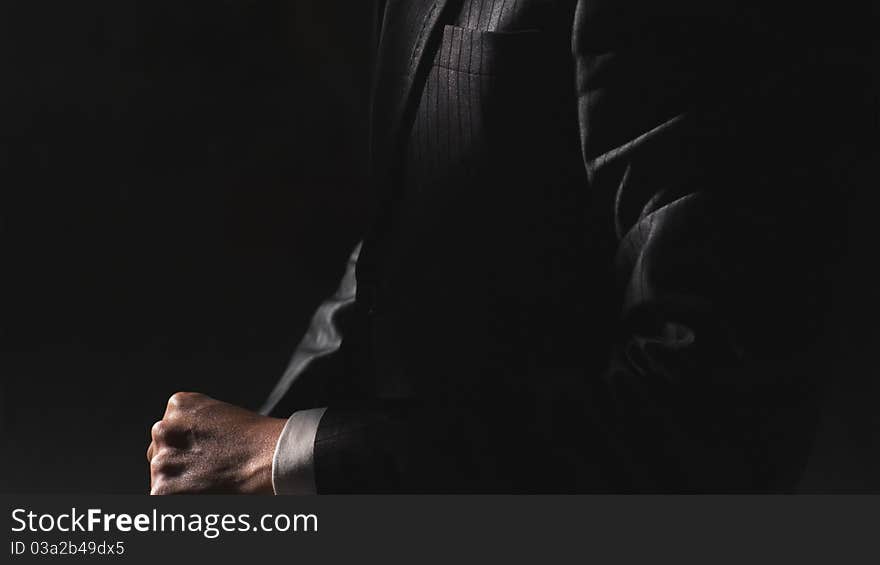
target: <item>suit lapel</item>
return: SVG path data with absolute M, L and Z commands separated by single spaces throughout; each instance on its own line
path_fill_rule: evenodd
M 374 166 L 382 189 L 389 185 L 388 169 L 393 166 L 399 152 L 403 126 L 410 111 L 417 102 L 418 95 L 439 41 L 448 10 L 455 0 L 388 0 L 384 12 L 382 29 L 377 60 L 372 106 L 372 146 Z

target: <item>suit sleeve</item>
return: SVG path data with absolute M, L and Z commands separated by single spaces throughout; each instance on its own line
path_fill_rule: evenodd
M 794 23 L 780 14 L 764 14 L 754 6 L 731 10 L 726 25 L 688 26 L 698 9 L 685 13 L 648 14 L 630 23 L 635 35 L 625 41 L 606 35 L 600 25 L 619 17 L 607 3 L 579 2 L 574 39 L 582 146 L 592 189 L 614 194 L 614 222 L 618 243 L 615 264 L 621 308 L 613 353 L 601 383 L 589 401 L 600 427 L 583 436 L 603 444 L 619 491 L 757 491 L 793 489 L 809 455 L 818 414 L 818 387 L 827 374 L 826 316 L 829 310 L 835 259 L 845 242 L 846 196 L 834 180 L 843 154 L 855 150 L 845 139 L 861 116 L 840 92 L 859 92 L 860 65 L 845 44 L 817 45 L 806 40 L 809 18 Z

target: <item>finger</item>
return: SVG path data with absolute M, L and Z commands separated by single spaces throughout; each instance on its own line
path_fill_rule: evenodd
M 173 477 L 161 476 L 157 476 L 151 480 L 150 491 L 150 496 L 163 496 L 177 494 L 179 490 L 179 481 Z
M 180 476 L 184 471 L 186 466 L 186 462 L 182 453 L 175 449 L 164 447 L 154 451 L 150 464 L 151 477 L 160 478 L 164 478 Z
M 173 494 L 181 491 L 181 486 L 185 470 L 185 465 L 178 459 L 176 451 L 164 448 L 156 452 L 150 464 L 150 495 L 160 495 Z
M 160 443 L 164 441 L 167 432 L 166 425 L 163 420 L 158 420 L 160 421 L 155 422 L 151 428 L 151 435 L 152 441 L 156 443 Z
M 178 482 L 172 479 L 173 480 L 162 478 L 152 483 L 150 493 L 151 496 L 167 496 L 181 494 L 187 494 L 181 488 Z
M 153 440 L 158 446 L 165 446 L 183 449 L 189 447 L 192 439 L 192 433 L 191 426 L 184 421 L 179 420 L 171 423 L 164 421 L 157 422 L 153 427 L 151 431 Z
M 161 470 L 155 470 L 151 472 L 151 495 L 165 495 L 195 493 L 192 477 L 186 472 L 184 464 L 170 463 Z
M 150 491 L 150 496 L 158 496 L 165 495 L 170 493 L 169 483 L 166 479 L 158 478 L 151 478 Z
M 153 454 L 156 448 L 155 446 L 155 442 L 151 442 L 148 447 L 146 454 L 146 455 L 148 462 L 152 461 Z
M 154 472 L 154 468 L 152 464 L 152 458 L 154 451 L 154 445 L 155 444 L 151 443 L 147 451 L 147 455 L 149 463 L 149 490 L 151 494 L 156 480 L 156 476 Z

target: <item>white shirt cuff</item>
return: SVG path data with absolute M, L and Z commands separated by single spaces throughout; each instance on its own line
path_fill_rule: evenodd
M 276 444 L 272 465 L 272 483 L 275 495 L 303 495 L 316 493 L 314 469 L 314 445 L 319 423 L 327 408 L 319 408 L 295 412 L 289 418 Z

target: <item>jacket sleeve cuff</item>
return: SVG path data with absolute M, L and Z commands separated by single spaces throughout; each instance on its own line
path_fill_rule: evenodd
M 276 495 L 304 495 L 317 493 L 314 470 L 314 446 L 319 423 L 327 408 L 318 408 L 294 412 L 289 418 L 276 444 L 272 465 L 272 485 Z

